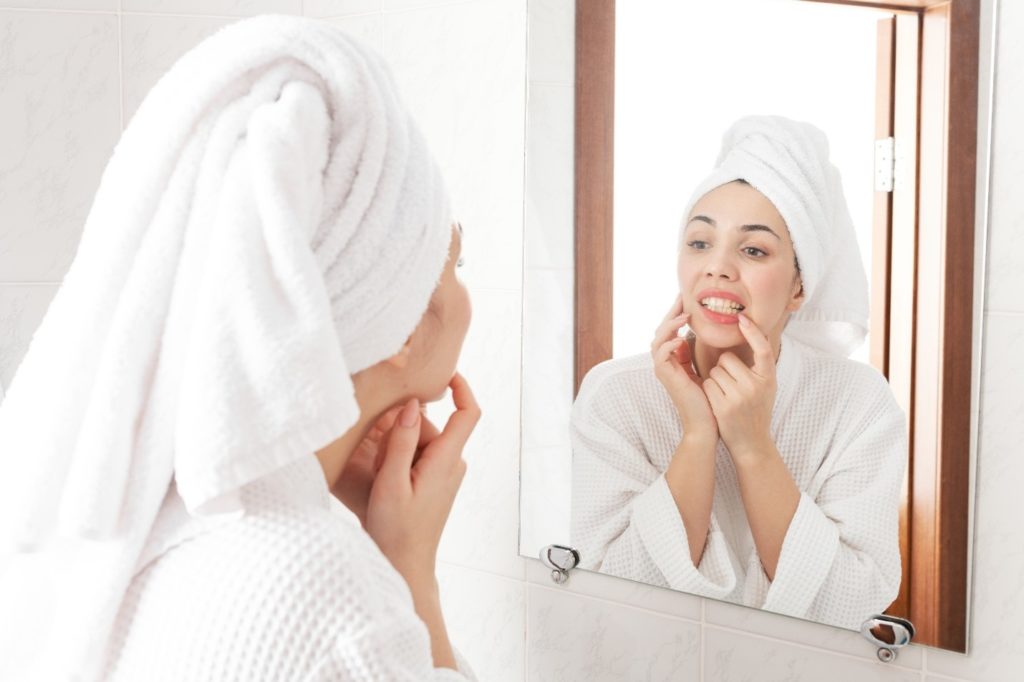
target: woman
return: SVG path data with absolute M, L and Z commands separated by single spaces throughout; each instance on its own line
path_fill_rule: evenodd
M 150 92 L 122 137 L 102 179 L 76 258 L 37 332 L 0 411 L 0 557 L 9 564 L 0 601 L 5 673 L 18 680 L 460 680 L 473 677 L 447 641 L 434 572 L 438 541 L 466 468 L 460 454 L 479 417 L 479 407 L 455 366 L 470 319 L 469 295 L 456 276 L 462 241 L 433 159 L 403 106 L 381 58 L 360 48 L 335 27 L 299 17 L 265 16 L 229 25 L 182 57 Z M 450 387 L 456 410 L 440 430 L 427 420 L 420 407 Z
M 654 336 L 650 354 L 607 361 L 590 371 L 582 384 L 572 414 L 574 464 L 573 541 L 580 549 L 582 566 L 646 582 L 850 628 L 888 607 L 898 592 L 901 574 L 898 513 L 906 456 L 905 418 L 883 376 L 868 365 L 847 359 L 866 334 L 867 288 L 853 229 L 824 135 L 812 126 L 779 117 L 749 117 L 736 122 L 725 135 L 716 170 L 694 191 L 681 232 L 678 260 L 679 295 Z

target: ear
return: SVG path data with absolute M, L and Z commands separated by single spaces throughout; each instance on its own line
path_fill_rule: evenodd
M 790 312 L 795 312 L 802 306 L 805 300 L 805 296 L 803 284 L 801 279 L 798 276 L 794 286 L 795 291 L 793 294 L 787 308 Z
M 411 348 L 411 337 L 409 338 L 398 352 L 390 357 L 383 361 L 392 367 L 398 369 L 405 369 L 408 365 Z

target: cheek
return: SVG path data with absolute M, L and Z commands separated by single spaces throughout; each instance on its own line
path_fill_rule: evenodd
M 792 272 L 769 270 L 753 274 L 749 280 L 749 288 L 757 303 L 757 307 L 766 313 L 771 312 L 777 312 L 783 310 L 788 302 L 792 277 Z

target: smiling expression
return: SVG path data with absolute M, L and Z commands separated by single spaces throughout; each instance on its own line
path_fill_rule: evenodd
M 802 286 L 796 266 L 793 245 L 785 222 L 775 207 L 763 194 L 744 182 L 734 181 L 718 187 L 704 195 L 694 206 L 685 225 L 677 270 L 685 311 L 692 313 L 689 324 L 698 338 L 714 347 L 728 348 L 744 344 L 745 340 L 738 327 L 738 311 L 751 318 L 770 339 L 778 340 L 791 313 L 799 308 L 803 301 Z

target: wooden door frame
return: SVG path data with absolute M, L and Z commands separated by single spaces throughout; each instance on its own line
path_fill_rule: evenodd
M 918 220 L 918 234 L 932 239 L 918 240 L 930 262 L 918 264 L 915 295 L 914 410 L 910 416 L 911 466 L 908 471 L 911 500 L 910 522 L 911 618 L 917 630 L 916 642 L 965 653 L 967 645 L 967 563 L 971 440 L 973 328 L 974 298 L 975 191 L 977 174 L 977 130 L 980 0 L 897 0 L 878 2 L 854 0 L 801 0 L 917 13 L 921 28 L 920 86 L 934 83 L 935 54 L 944 55 L 941 93 L 925 88 L 919 112 L 918 164 L 927 144 L 937 140 L 944 151 L 936 160 L 940 171 L 918 181 L 917 196 L 938 198 L 938 221 Z M 574 205 L 575 261 L 575 388 L 593 365 L 612 357 L 613 183 L 615 0 L 576 1 Z M 937 409 L 930 412 L 919 409 L 922 400 Z M 925 104 L 940 100 L 943 105 L 929 109 Z M 928 450 L 930 457 L 913 457 Z

